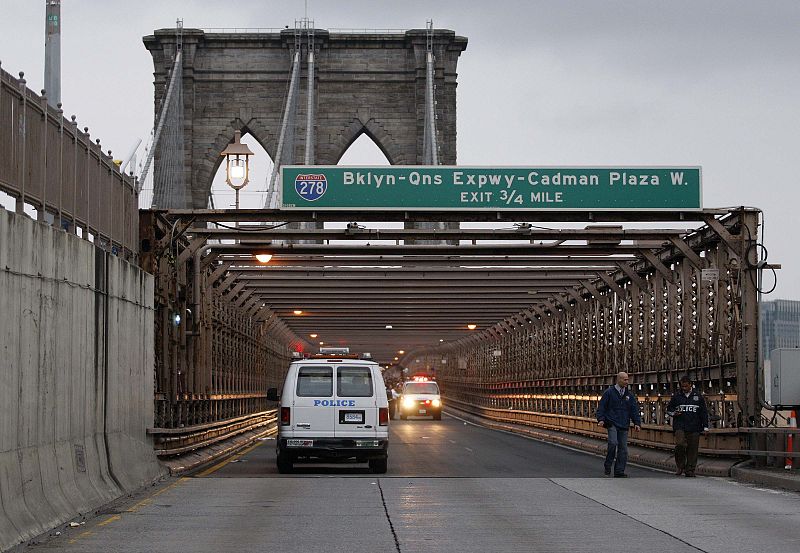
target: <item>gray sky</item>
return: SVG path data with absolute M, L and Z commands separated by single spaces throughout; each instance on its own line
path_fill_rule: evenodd
M 470 39 L 459 63 L 458 114 L 458 162 L 466 165 L 703 165 L 704 207 L 755 206 L 764 209 L 770 262 L 782 263 L 777 291 L 767 298 L 800 299 L 800 263 L 796 254 L 796 210 L 800 195 L 791 157 L 797 155 L 800 120 L 800 6 L 798 0 L 723 1 L 468 1 L 309 0 L 309 14 L 317 28 L 423 29 L 427 19 Z M 183 17 L 185 27 L 283 27 L 304 16 L 304 1 L 184 1 L 62 0 L 62 100 L 65 111 L 122 158 L 138 138 L 147 139 L 153 119 L 152 61 L 140 38 Z M 38 92 L 43 86 L 44 0 L 0 0 L 0 62 L 12 75 L 25 70 L 29 86 Z M 372 145 L 359 145 L 347 155 L 351 163 L 378 162 Z

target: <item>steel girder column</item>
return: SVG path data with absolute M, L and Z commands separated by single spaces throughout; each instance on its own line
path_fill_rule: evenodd
M 758 384 L 759 361 L 758 356 L 758 319 L 759 315 L 758 296 L 758 253 L 756 248 L 758 232 L 759 212 L 751 210 L 740 209 L 736 213 L 740 220 L 741 227 L 736 242 L 741 275 L 740 279 L 742 328 L 737 360 L 737 372 L 739 404 L 746 426 L 761 426 L 761 409 L 762 399 Z M 758 446 L 753 449 L 763 449 Z

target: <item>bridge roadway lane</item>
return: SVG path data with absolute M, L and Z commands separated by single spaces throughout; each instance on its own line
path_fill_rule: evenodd
M 628 479 L 602 478 L 602 462 L 598 457 L 467 424 L 447 416 L 441 421 L 422 420 L 392 421 L 389 473 L 378 477 L 359 465 L 300 465 L 294 475 L 277 475 L 273 440 L 265 440 L 245 452 L 187 478 L 173 479 L 137 498 L 121 502 L 107 512 L 28 551 L 99 552 L 268 552 L 481 552 L 650 552 L 800 552 L 800 495 L 746 487 L 724 479 L 703 478 L 689 479 L 630 466 Z

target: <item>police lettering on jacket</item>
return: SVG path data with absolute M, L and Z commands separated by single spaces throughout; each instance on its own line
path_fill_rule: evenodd
M 681 430 L 689 432 L 703 432 L 709 425 L 709 418 L 705 400 L 702 395 L 697 389 L 693 388 L 688 395 L 679 390 L 673 395 L 666 409 L 667 414 L 671 416 L 674 430 Z

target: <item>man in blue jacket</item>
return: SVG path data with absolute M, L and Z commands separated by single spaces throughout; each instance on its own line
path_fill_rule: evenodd
M 603 394 L 599 403 L 596 415 L 598 425 L 607 429 L 608 435 L 608 447 L 604 467 L 606 476 L 610 476 L 612 471 L 612 464 L 614 469 L 614 477 L 627 477 L 625 472 L 628 454 L 627 441 L 630 424 L 633 421 L 635 431 L 641 431 L 641 420 L 640 411 L 636 397 L 628 388 L 629 376 L 626 372 L 619 372 L 616 378 L 616 384 L 608 388 Z
M 676 475 L 683 473 L 686 477 L 694 477 L 697 462 L 700 434 L 706 432 L 709 426 L 709 418 L 706 403 L 703 396 L 697 389 L 693 387 L 691 379 L 687 376 L 683 376 L 679 382 L 680 388 L 672 397 L 667 407 L 667 413 L 672 419 L 676 445 L 675 449 Z

